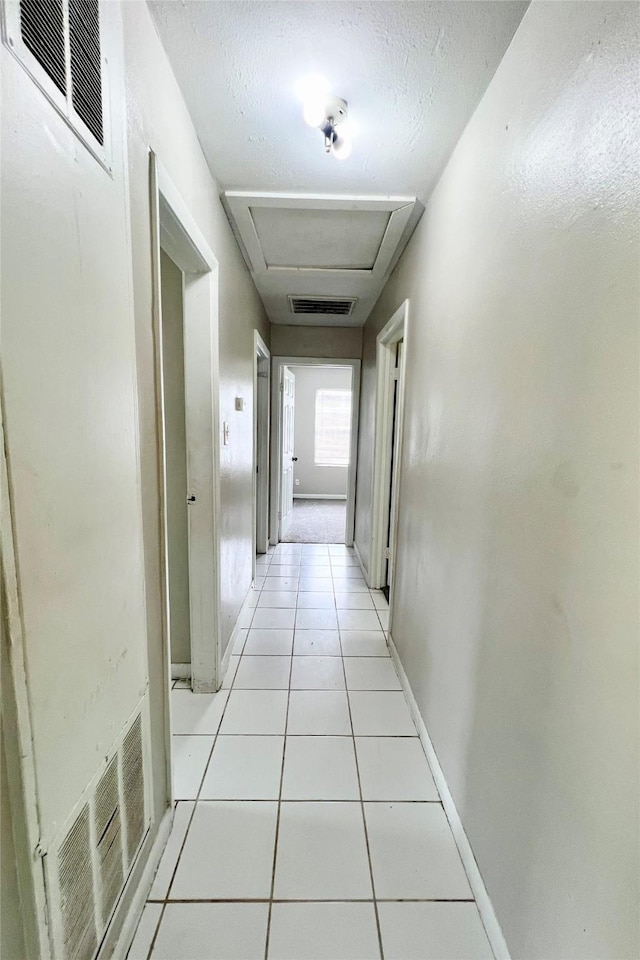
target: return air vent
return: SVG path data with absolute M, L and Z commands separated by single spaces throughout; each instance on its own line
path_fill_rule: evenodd
M 123 795 L 125 804 L 127 841 L 126 846 L 127 864 L 130 865 L 142 839 L 145 825 L 144 784 L 144 774 L 142 750 L 142 718 L 138 716 L 124 739 L 122 751 L 122 769 Z
M 91 960 L 97 950 L 97 940 L 94 913 L 92 862 L 89 823 L 89 805 L 85 804 L 63 843 L 59 852 L 58 868 L 63 951 L 64 960 Z
M 121 823 L 118 783 L 117 757 L 114 757 L 99 782 L 96 792 L 94 808 L 95 835 L 97 845 L 100 885 L 100 904 L 103 923 L 109 918 L 123 884 L 123 878 Z
M 321 315 L 342 316 L 349 317 L 352 313 L 358 298 L 306 297 L 293 296 L 289 295 L 291 313 L 297 315 Z
M 6 44 L 51 103 L 90 151 L 107 169 L 110 150 L 105 108 L 107 103 L 104 96 L 106 62 L 102 49 L 102 15 L 110 5 L 97 0 L 7 0 L 1 5 L 4 24 L 3 34 Z M 109 22 L 111 14 L 107 11 L 105 19 Z
M 149 820 L 146 809 L 144 730 L 149 728 L 140 712 L 123 731 L 118 745 L 111 755 L 97 782 L 95 778 L 80 802 L 80 808 L 70 828 L 57 847 L 52 845 L 45 860 L 47 867 L 47 881 L 51 895 L 51 908 L 55 960 L 93 960 L 111 919 L 148 828 Z
M 20 0 L 20 32 L 25 45 L 55 84 L 62 94 L 66 94 L 65 41 L 64 16 L 62 0 Z
M 99 9 L 98 0 L 69 0 L 69 22 L 72 89 L 72 103 L 79 116 L 100 144 L 104 144 L 102 95 L 101 59 Z

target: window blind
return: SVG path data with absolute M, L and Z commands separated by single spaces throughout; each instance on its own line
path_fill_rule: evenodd
M 316 465 L 347 467 L 350 461 L 350 439 L 352 394 L 350 390 L 328 389 L 320 389 L 316 391 L 314 461 Z

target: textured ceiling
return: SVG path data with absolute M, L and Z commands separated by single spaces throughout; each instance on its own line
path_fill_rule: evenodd
M 211 170 L 221 190 L 298 194 L 416 198 L 426 203 L 458 139 L 490 81 L 529 4 L 515 0 L 404 0 L 365 2 L 285 0 L 148 0 L 151 12 L 186 101 Z M 348 225 L 325 230 L 311 209 L 290 217 L 285 231 L 272 219 L 272 236 L 262 227 L 264 247 L 257 259 L 247 255 L 246 239 L 239 242 L 272 323 L 363 324 L 389 275 L 365 270 L 374 253 L 366 245 L 367 221 L 354 215 Z M 330 83 L 331 92 L 348 100 L 354 150 L 346 161 L 324 154 L 322 133 L 305 125 L 295 87 L 309 74 L 320 74 Z M 293 294 L 317 297 L 356 297 L 357 305 L 349 320 L 327 315 L 293 316 L 288 297 Z M 343 268 L 331 269 L 332 230 L 340 232 L 341 248 L 335 252 Z M 259 214 L 247 236 L 260 229 Z M 396 238 L 400 250 L 409 237 Z M 345 262 L 344 244 L 352 248 Z
M 221 188 L 345 193 L 412 194 L 426 201 L 465 125 L 486 88 L 528 5 L 514 0 L 422 2 L 354 2 L 299 0 L 245 2 L 240 0 L 156 0 L 148 3 L 192 116 L 213 173 Z M 324 155 L 320 132 L 305 125 L 295 91 L 297 81 L 309 73 L 321 73 L 349 104 L 349 118 L 354 127 L 354 151 L 347 161 Z

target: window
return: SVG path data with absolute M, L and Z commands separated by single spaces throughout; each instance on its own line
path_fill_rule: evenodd
M 12 51 L 43 92 L 97 159 L 108 169 L 108 153 L 103 111 L 103 59 L 101 47 L 100 0 L 7 0 L 3 6 L 5 39 Z
M 352 390 L 330 389 L 320 389 L 316 391 L 314 462 L 320 466 L 329 466 L 348 467 L 350 460 L 350 442 Z

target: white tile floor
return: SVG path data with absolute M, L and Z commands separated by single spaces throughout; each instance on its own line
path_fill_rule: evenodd
M 352 551 L 344 546 L 283 544 L 258 561 L 257 586 L 220 693 L 195 696 L 178 681 L 172 693 L 173 754 L 176 807 L 174 826 L 129 955 L 129 960 L 298 960 L 482 960 L 493 957 L 469 885 L 386 645 L 388 610 L 383 594 L 367 589 Z

